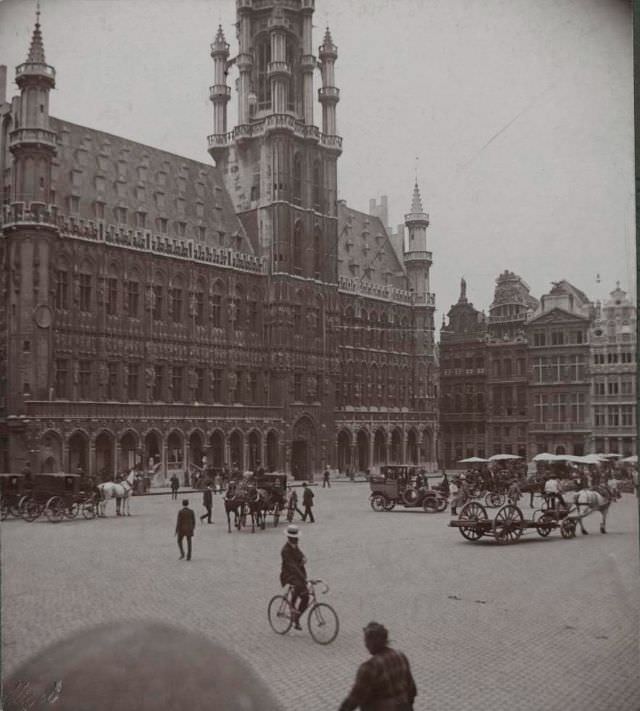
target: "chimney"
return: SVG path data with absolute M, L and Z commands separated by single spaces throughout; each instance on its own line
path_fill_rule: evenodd
M 7 65 L 0 65 L 0 106 L 6 102 L 7 80 Z
M 370 199 L 369 202 L 369 214 L 373 216 L 375 216 L 376 212 L 376 199 Z

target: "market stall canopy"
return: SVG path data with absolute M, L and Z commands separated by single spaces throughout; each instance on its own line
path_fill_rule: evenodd
M 607 459 L 614 458 L 621 458 L 622 456 L 621 454 L 615 453 L 598 453 L 597 456 Z
M 458 460 L 458 463 L 485 463 L 489 461 L 489 460 L 483 458 L 477 457 L 471 457 L 460 460 Z
M 540 453 L 533 457 L 532 462 L 548 462 L 559 461 L 558 456 L 550 453 L 544 452 L 545 453 Z
M 495 454 L 490 457 L 488 461 L 497 461 L 510 460 L 523 459 L 520 456 L 511 454 Z
M 601 455 L 597 454 L 589 454 L 582 457 L 582 463 L 587 464 L 601 464 L 607 459 L 603 459 Z
M 620 460 L 621 462 L 626 463 L 632 463 L 637 464 L 638 462 L 638 457 L 637 455 L 634 455 L 627 457 Z

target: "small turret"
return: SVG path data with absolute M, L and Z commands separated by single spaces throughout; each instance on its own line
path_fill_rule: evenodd
M 227 67 L 227 63 L 229 55 L 229 45 L 226 41 L 223 30 L 220 24 L 214 41 L 211 45 L 211 56 L 214 62 L 214 83 L 210 88 L 210 99 L 213 104 L 213 126 L 214 134 L 225 134 L 227 131 L 227 104 L 231 96 L 231 89 L 226 83 Z
M 335 87 L 335 74 L 334 67 L 338 54 L 336 45 L 333 42 L 329 28 L 327 27 L 322 45 L 319 48 L 320 63 L 322 78 L 322 86 L 318 91 L 319 100 L 322 105 L 322 132 L 327 135 L 333 136 L 337 135 L 336 106 L 339 101 L 339 89 Z
M 419 187 L 416 180 L 414 187 L 411 205 L 411 211 L 405 215 L 405 224 L 408 232 L 406 248 L 404 254 L 404 260 L 411 287 L 418 299 L 429 299 L 429 272 L 432 262 L 432 255 L 427 249 L 427 240 L 426 231 L 429 224 L 429 217 L 423 208 Z
M 55 69 L 46 64 L 45 54 L 40 22 L 40 10 L 38 6 L 36 21 L 26 62 L 16 67 L 16 82 L 20 90 L 18 115 L 15 128 L 10 134 L 9 147 L 14 156 L 15 166 L 14 195 L 15 201 L 28 203 L 33 202 L 48 203 L 51 187 L 51 161 L 56 151 L 56 133 L 50 130 L 49 117 L 49 91 L 55 87 Z

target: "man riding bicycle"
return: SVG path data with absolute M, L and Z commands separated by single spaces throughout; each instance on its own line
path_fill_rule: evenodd
M 286 531 L 287 541 L 281 551 L 282 566 L 280 576 L 280 582 L 282 586 L 291 585 L 293 589 L 292 596 L 292 606 L 295 611 L 293 620 L 295 629 L 301 629 L 299 620 L 309 604 L 309 594 L 307 589 L 306 558 L 298 546 L 299 530 L 296 525 L 289 525 Z M 300 604 L 295 607 L 299 598 Z

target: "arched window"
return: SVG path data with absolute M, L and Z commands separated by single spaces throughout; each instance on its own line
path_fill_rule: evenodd
M 261 38 L 256 45 L 256 68 L 257 74 L 256 78 L 257 92 L 257 107 L 259 111 L 270 108 L 271 104 L 270 84 L 268 74 L 268 66 L 271 61 L 271 41 L 268 35 Z
M 319 227 L 317 225 L 314 231 L 314 272 L 315 278 L 320 278 L 322 271 L 323 259 L 322 246 L 322 234 Z
M 313 209 L 320 212 L 322 211 L 322 166 L 320 160 L 316 159 L 313 165 Z
M 293 263 L 294 271 L 301 274 L 303 267 L 303 227 L 301 221 L 297 221 L 294 228 L 293 243 Z
M 293 204 L 302 205 L 302 159 L 300 154 L 296 153 L 294 157 L 293 174 Z

